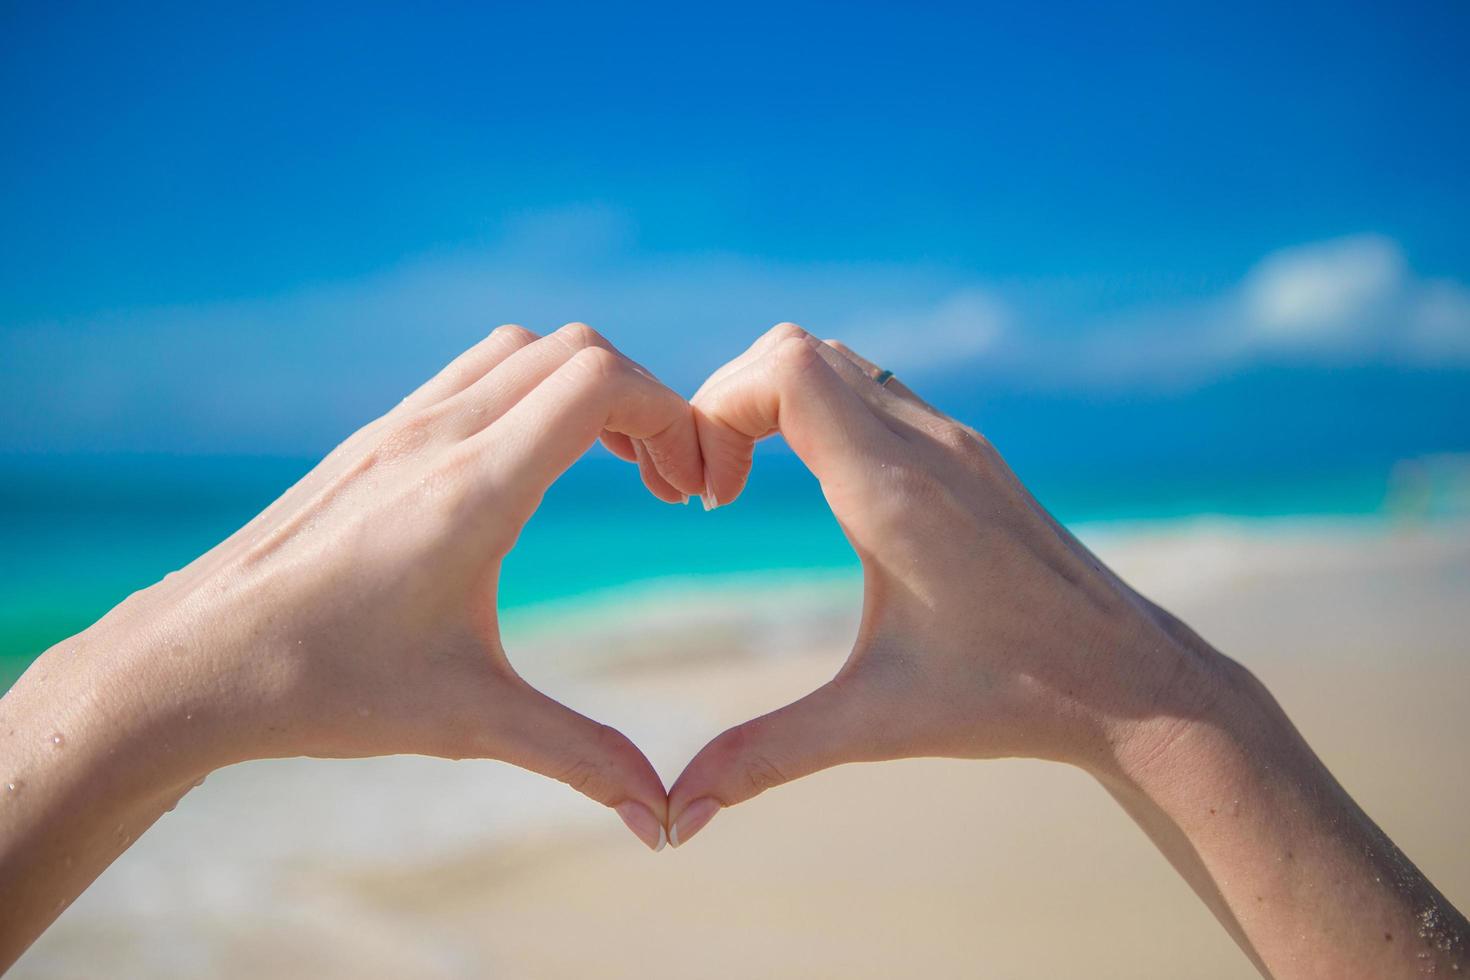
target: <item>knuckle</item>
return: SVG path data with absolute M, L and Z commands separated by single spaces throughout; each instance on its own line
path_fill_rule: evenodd
M 816 369 L 823 363 L 820 355 L 804 336 L 800 338 L 793 337 L 781 340 L 773 350 L 773 362 L 779 374 L 789 377 L 802 376 Z
M 440 420 L 440 412 L 435 409 L 425 409 L 407 415 L 385 431 L 378 451 L 384 459 L 400 459 L 420 451 L 433 439 Z
M 943 447 L 954 452 L 965 453 L 978 446 L 971 430 L 961 424 L 950 421 L 945 421 L 931 427 L 931 436 Z
M 500 343 L 513 343 L 519 345 L 523 345 L 535 339 L 536 335 L 529 330 L 517 324 L 504 324 L 495 328 L 490 334 L 488 339 Z
M 606 381 L 622 375 L 628 370 L 626 364 L 618 355 L 604 347 L 591 346 L 580 349 L 568 362 L 576 370 L 596 381 Z
M 664 440 L 656 439 L 643 440 L 643 448 L 656 471 L 662 474 L 678 463 L 669 447 L 664 444 Z
M 805 339 L 809 336 L 808 332 L 795 323 L 782 321 L 769 329 L 763 338 L 773 343 L 779 343 L 784 340 L 799 339 Z
M 600 334 L 585 323 L 575 321 L 566 324 L 558 329 L 555 334 L 559 340 L 575 350 L 610 346 L 606 340 Z
M 932 436 L 944 450 L 971 465 L 983 466 L 992 464 L 996 460 L 997 455 L 992 445 L 977 431 L 958 422 L 947 421 L 937 427 Z
M 742 781 L 753 796 L 789 781 L 779 766 L 769 757 L 762 755 L 754 755 L 746 758 L 741 766 Z
M 559 775 L 559 780 L 578 792 L 588 795 L 595 791 L 601 781 L 602 771 L 600 766 L 591 760 L 583 759 L 576 760 Z
M 790 781 L 784 770 L 762 746 L 762 731 L 765 725 L 761 719 L 755 719 L 741 724 L 727 733 L 722 746 L 728 760 L 729 770 L 736 780 L 736 784 L 746 795 L 753 796 Z

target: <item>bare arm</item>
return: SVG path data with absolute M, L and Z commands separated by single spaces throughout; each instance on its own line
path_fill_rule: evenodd
M 500 759 L 549 775 L 614 809 L 649 848 L 661 846 L 667 803 L 663 785 L 645 758 L 623 735 L 565 708 L 528 685 L 513 670 L 500 643 L 495 600 L 500 563 L 551 482 L 601 435 L 618 454 L 638 460 L 651 492 L 672 503 L 700 490 L 704 478 L 689 404 L 614 351 L 589 328 L 573 324 L 543 339 L 517 327 L 500 328 L 383 418 L 358 432 L 248 526 L 182 570 L 128 599 L 94 627 L 44 653 L 0 702 L 0 967 L 8 965 L 125 849 L 209 771 L 244 759 L 291 756 L 350 757 L 400 753 Z
M 927 756 L 979 758 L 1027 756 L 1071 763 L 1093 774 L 1134 817 L 1197 891 L 1264 974 L 1283 978 L 1407 976 L 1464 969 L 1467 922 L 1364 814 L 1313 753 L 1256 679 L 1118 579 L 1037 504 L 983 437 L 931 408 L 899 383 L 874 384 L 874 366 L 837 343 L 823 344 L 786 323 L 715 374 L 693 400 L 712 497 L 720 505 L 738 497 L 749 469 L 753 442 L 779 430 L 812 470 L 865 568 L 865 602 L 857 643 L 837 677 L 798 702 L 721 734 L 699 753 L 670 791 L 671 838 L 682 845 L 718 812 L 780 783 L 844 762 Z
M 1465 969 L 1467 921 L 1373 822 L 1319 760 L 1266 689 L 1250 673 L 1172 623 L 1184 658 L 1198 661 L 1206 672 L 1194 717 L 1156 720 L 1141 726 L 1132 746 L 1120 752 L 1115 764 L 1093 772 L 1198 893 L 1264 975 L 1280 977 L 1386 977 Z

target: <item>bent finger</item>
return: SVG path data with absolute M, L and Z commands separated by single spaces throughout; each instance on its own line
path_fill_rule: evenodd
M 686 401 L 664 385 L 637 370 L 613 351 L 591 346 L 573 355 L 487 429 L 466 441 L 470 451 L 483 455 L 502 485 L 517 488 L 534 502 L 606 429 L 641 442 L 659 476 L 681 493 L 699 493 L 703 483 L 703 468 L 691 410 Z
M 599 440 L 607 450 L 622 461 L 637 463 L 637 454 L 629 437 L 620 433 L 613 433 L 605 430 L 599 435 Z
M 490 425 L 580 351 L 591 348 L 600 348 L 618 357 L 623 357 L 605 337 L 584 323 L 571 322 L 515 351 L 458 394 L 444 406 L 446 413 L 458 415 L 461 435 L 468 436 Z
M 784 320 L 764 332 L 742 353 L 724 364 L 709 375 L 695 396 L 728 377 L 785 340 L 805 338 L 813 336 L 797 324 Z
M 654 497 L 668 503 L 687 504 L 689 496 L 671 485 L 660 473 L 646 445 L 643 440 L 630 440 L 641 477 L 646 487 Z
M 892 454 L 898 439 L 838 374 L 820 352 L 821 343 L 809 337 L 783 339 L 719 381 L 705 387 L 692 401 L 705 465 L 708 507 L 728 503 L 738 497 L 748 476 L 754 443 L 778 431 L 825 486 L 865 479 L 874 462 Z

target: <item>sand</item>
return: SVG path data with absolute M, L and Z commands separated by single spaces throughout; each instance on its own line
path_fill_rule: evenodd
M 1018 759 L 986 763 L 928 760 L 840 768 L 773 791 L 719 817 L 687 848 L 651 855 L 605 813 L 558 786 L 499 765 L 402 758 L 330 763 L 302 760 L 253 763 L 214 775 L 116 864 L 15 967 L 14 977 L 494 976 L 499 977 L 1254 977 L 1252 968 L 1172 869 L 1100 788 L 1075 769 Z M 1198 523 L 1091 532 L 1088 538 L 1119 571 L 1263 677 L 1340 780 L 1454 902 L 1470 907 L 1470 525 L 1421 528 L 1298 522 Z M 835 671 L 852 631 L 855 583 L 845 581 L 795 590 L 708 593 L 672 614 L 641 606 L 610 638 L 563 616 L 558 631 L 522 629 L 512 654 L 543 688 L 629 732 L 669 781 L 704 740 L 729 724 L 795 697 Z

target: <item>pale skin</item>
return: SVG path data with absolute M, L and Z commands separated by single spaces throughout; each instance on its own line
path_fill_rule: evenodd
M 928 406 L 898 381 L 875 384 L 876 367 L 837 342 L 821 343 L 791 324 L 781 324 L 712 376 L 693 399 L 712 504 L 735 501 L 749 472 L 753 442 L 779 431 L 821 482 L 825 497 L 864 566 L 865 595 L 861 625 L 849 658 L 833 680 L 795 703 L 721 734 L 697 754 L 670 790 L 671 841 L 683 845 L 718 812 L 780 784 L 838 764 L 924 756 L 964 758 L 1030 757 L 1074 764 L 1096 777 L 1168 857 L 1264 975 L 1281 978 L 1392 977 L 1463 971 L 1470 932 L 1465 919 L 1360 809 L 1313 753 L 1262 685 L 1177 620 L 1128 587 L 1043 510 L 981 435 Z
M 0 765 L 9 788 L 0 799 L 0 965 L 8 965 L 113 860 L 207 773 L 238 761 L 285 756 L 356 757 L 403 753 L 500 759 L 559 779 L 617 812 L 648 847 L 659 847 L 667 820 L 665 787 L 642 753 L 619 733 L 577 714 L 530 687 L 512 669 L 500 642 L 495 600 L 499 566 L 548 486 L 603 434 L 631 456 L 635 443 L 645 481 L 657 497 L 677 503 L 704 486 L 697 437 L 687 402 L 617 353 L 588 327 L 574 323 L 542 339 L 516 326 L 501 327 L 382 418 L 352 436 L 254 521 L 188 566 L 129 598 L 90 629 L 45 651 L 0 703 Z
M 1350 799 L 1254 677 L 1123 583 L 1043 511 L 981 436 L 932 409 L 900 383 L 874 384 L 875 367 L 854 352 L 783 323 L 722 369 L 687 403 L 579 324 L 542 339 L 516 327 L 500 328 L 388 414 L 354 435 L 251 524 L 180 572 L 130 598 L 91 629 L 48 650 L 0 703 L 0 775 L 16 784 L 0 805 L 0 964 L 8 965 L 121 852 L 209 771 L 246 759 L 300 755 L 338 757 L 403 753 L 500 759 L 561 779 L 613 809 L 648 847 L 687 843 L 716 813 L 780 784 L 841 763 L 919 756 L 1040 758 L 1076 765 L 1096 777 L 1157 844 L 1265 975 L 1284 978 L 1413 976 L 1464 970 L 1467 922 Z M 833 680 L 796 703 L 719 735 L 694 758 L 669 792 L 627 738 L 544 697 L 516 676 L 500 643 L 494 604 L 499 564 L 550 483 L 597 439 L 638 466 L 651 493 L 672 503 L 702 492 L 708 505 L 729 505 L 741 494 L 755 442 L 779 431 L 811 469 L 865 568 L 863 620 L 851 657 Z

